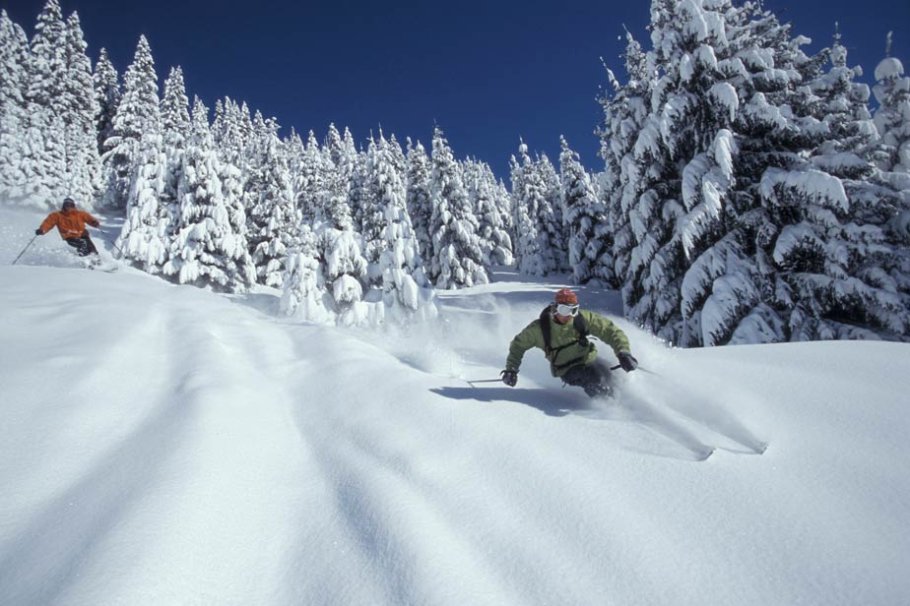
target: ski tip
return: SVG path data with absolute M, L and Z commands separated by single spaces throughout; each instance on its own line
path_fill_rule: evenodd
M 767 442 L 759 442 L 754 448 L 754 452 L 759 455 L 764 454 L 770 444 Z
M 700 452 L 695 452 L 695 461 L 702 462 L 707 460 L 716 452 L 716 448 L 710 448 Z

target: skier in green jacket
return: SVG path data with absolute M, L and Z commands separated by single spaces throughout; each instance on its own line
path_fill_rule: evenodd
M 587 335 L 591 334 L 610 346 L 618 358 L 620 367 L 628 373 L 638 367 L 638 362 L 631 353 L 628 339 L 624 332 L 608 319 L 589 310 L 580 310 L 576 293 L 565 288 L 556 292 L 555 301 L 542 312 L 540 317 L 532 322 L 511 341 L 505 369 L 501 373 L 503 383 L 509 386 L 516 386 L 518 371 L 525 352 L 534 347 L 544 350 L 554 377 L 560 378 L 567 384 L 582 387 L 589 396 L 606 396 L 612 393 L 609 364 L 598 358 L 594 344 L 588 340 Z

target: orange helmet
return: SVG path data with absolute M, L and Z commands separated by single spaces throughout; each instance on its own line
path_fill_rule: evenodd
M 560 304 L 574 305 L 578 305 L 578 299 L 576 294 L 571 290 L 567 288 L 563 288 L 558 291 L 555 296 L 555 303 Z

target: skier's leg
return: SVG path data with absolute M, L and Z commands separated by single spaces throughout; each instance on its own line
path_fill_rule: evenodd
M 100 256 L 98 251 L 92 239 L 91 238 L 89 232 L 85 231 L 82 236 L 85 240 L 87 244 L 87 254 L 92 254 Z
M 66 244 L 76 249 L 76 254 L 81 257 L 86 255 L 85 248 L 85 244 L 82 238 L 68 238 L 63 240 L 67 243 Z
M 612 394 L 612 387 L 610 381 L 610 370 L 608 365 L 603 361 L 599 359 L 587 365 L 579 365 L 568 370 L 562 378 L 565 383 L 572 385 L 582 387 L 589 397 L 603 396 Z
M 78 256 L 83 257 L 93 254 L 98 254 L 93 242 L 87 238 L 87 234 L 84 234 L 84 237 L 70 238 L 64 240 L 68 245 L 74 247 Z

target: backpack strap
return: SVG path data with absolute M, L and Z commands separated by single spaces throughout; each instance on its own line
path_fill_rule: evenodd
M 575 344 L 571 342 L 554 350 L 551 344 L 551 329 L 550 320 L 554 310 L 555 306 L 551 304 L 544 308 L 539 317 L 540 328 L 543 336 L 545 356 L 549 359 L 551 355 L 570 345 Z M 587 336 L 589 334 L 587 322 L 582 313 L 577 313 L 573 320 L 573 327 L 578 335 L 576 342 L 584 346 L 589 344 Z
M 580 312 L 575 315 L 573 322 L 573 327 L 579 335 L 578 342 L 583 345 L 587 345 L 589 342 L 587 337 L 589 333 L 586 319 Z
M 539 322 L 541 330 L 543 336 L 545 356 L 549 359 L 551 351 L 551 334 L 550 319 L 554 307 L 553 305 L 549 305 L 543 309 L 539 317 Z

